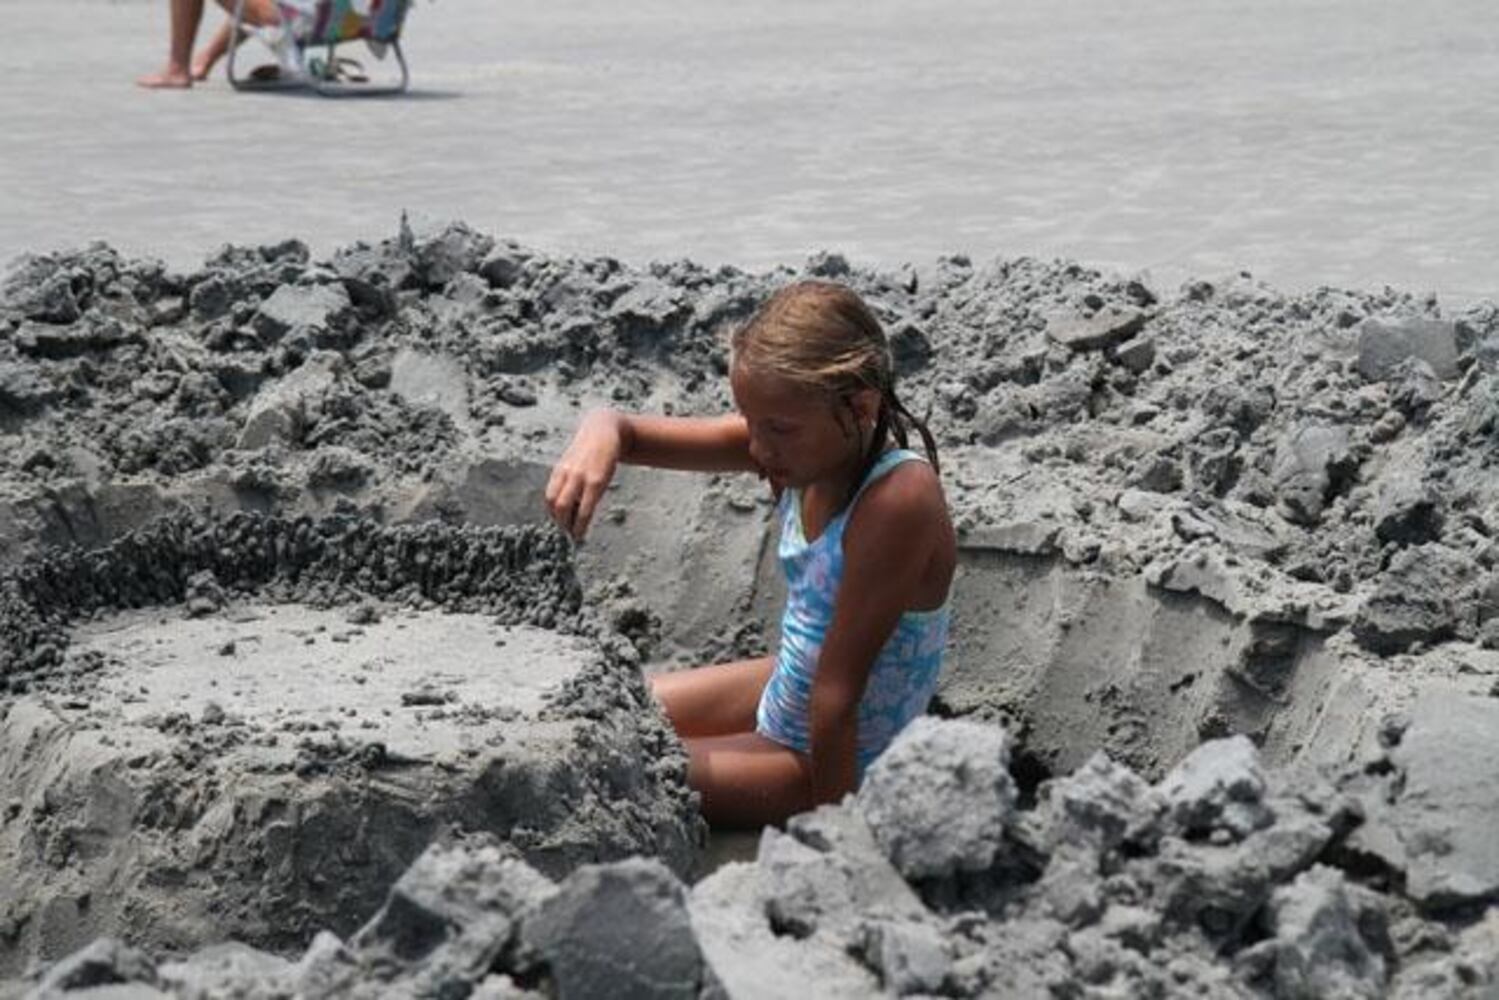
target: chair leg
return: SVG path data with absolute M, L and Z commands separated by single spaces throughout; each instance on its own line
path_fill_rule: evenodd
M 231 44 L 227 56 L 227 63 L 226 70 L 230 84 L 235 90 L 244 90 L 249 86 L 248 81 L 235 76 L 235 60 L 239 37 L 242 28 L 245 0 L 236 0 L 230 31 Z
M 398 37 L 391 42 L 395 54 L 401 71 L 401 78 L 399 83 L 392 92 L 399 93 L 405 92 L 409 86 L 410 76 L 409 69 Z
M 313 81 L 318 93 L 324 96 L 336 97 L 385 96 L 402 93 L 408 88 L 410 78 L 409 69 L 398 39 L 389 43 L 395 54 L 401 75 L 398 83 L 381 86 L 372 86 L 365 84 L 346 84 L 327 76 L 316 77 Z M 330 45 L 328 64 L 330 68 L 334 65 L 334 54 Z
M 338 82 L 336 75 L 336 43 L 326 43 L 321 71 L 315 72 L 309 72 L 309 77 L 318 93 L 324 96 L 339 96 L 343 85 Z M 308 62 L 311 70 L 312 63 Z

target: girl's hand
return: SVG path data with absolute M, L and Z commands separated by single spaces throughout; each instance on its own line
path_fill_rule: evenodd
M 553 520 L 576 541 L 582 540 L 603 494 L 611 481 L 625 448 L 625 421 L 622 415 L 611 411 L 602 410 L 587 413 L 569 445 L 554 467 L 545 492 L 546 505 Z

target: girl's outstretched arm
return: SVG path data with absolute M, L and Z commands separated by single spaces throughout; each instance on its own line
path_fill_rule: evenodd
M 586 414 L 573 438 L 551 473 L 545 496 L 549 512 L 558 525 L 576 539 L 584 537 L 594 513 L 620 462 L 691 471 L 756 471 L 749 454 L 747 426 L 742 416 L 683 418 L 631 415 L 608 410 L 596 410 Z
M 844 566 L 831 624 L 823 644 L 813 682 L 810 703 L 811 780 L 813 805 L 836 802 L 857 786 L 857 712 L 874 662 L 893 632 L 902 614 L 915 603 L 920 581 L 937 548 L 943 512 L 940 490 L 933 470 L 911 462 L 868 487 L 852 513 L 843 538 Z

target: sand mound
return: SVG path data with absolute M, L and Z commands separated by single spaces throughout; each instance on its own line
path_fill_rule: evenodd
M 0 775 L 10 795 L 0 830 L 0 878 L 9 888 L 1 909 L 8 945 L 0 971 L 15 974 L 32 958 L 56 959 L 105 932 L 160 950 L 180 951 L 232 937 L 275 949 L 297 948 L 321 927 L 347 934 L 375 910 L 388 887 L 434 837 L 448 828 L 488 831 L 541 871 L 559 876 L 583 863 L 647 852 L 687 874 L 701 842 L 701 824 L 684 788 L 685 761 L 661 720 L 648 708 L 639 675 L 578 616 L 578 598 L 565 543 L 531 529 L 377 528 L 365 522 L 287 521 L 242 514 L 221 522 L 176 518 L 128 535 L 102 551 L 39 556 L 6 575 L 0 586 L 10 596 L 3 630 L 15 650 L 29 636 L 32 653 L 7 657 L 8 696 L 0 710 Z
M 1205 736 L 1252 732 L 1277 762 L 1308 753 L 1335 760 L 1372 746 L 1379 717 L 1408 703 L 1418 679 L 1495 671 L 1499 482 L 1492 473 L 1499 422 L 1499 312 L 1484 304 L 1447 318 L 1434 300 L 1401 293 L 1280 295 L 1242 275 L 1187 284 L 1174 295 L 1063 262 L 948 259 L 891 273 L 866 272 L 825 254 L 801 271 L 853 284 L 885 320 L 910 405 L 930 414 L 946 454 L 948 491 L 964 537 L 959 636 L 940 699 L 945 713 L 1008 718 L 1022 735 L 1028 767 L 1067 770 L 1100 746 L 1157 775 Z M 301 243 L 226 249 L 189 275 L 100 248 L 20 261 L 5 280 L 0 345 L 0 427 L 14 442 L 0 457 L 0 551 L 18 553 L 40 543 L 102 544 L 154 515 L 182 506 L 508 525 L 538 519 L 545 473 L 584 406 L 605 404 L 689 413 L 727 409 L 725 332 L 794 271 L 755 275 L 676 262 L 635 270 L 610 259 L 552 258 L 456 225 L 310 260 Z M 612 588 L 651 657 L 688 663 L 760 650 L 779 584 L 763 547 L 767 503 L 750 482 L 625 474 L 581 566 L 594 591 Z
M 473 838 L 433 846 L 397 881 L 380 911 L 347 940 L 324 932 L 298 957 L 286 960 L 241 946 L 218 946 L 162 965 L 115 941 L 101 940 L 52 968 L 42 985 L 43 996 L 106 983 L 132 984 L 138 996 L 742 997 L 915 995 L 952 996 L 1456 997 L 1486 995 L 1499 981 L 1499 921 L 1451 918 L 1452 902 L 1373 883 L 1350 838 L 1391 835 L 1399 826 L 1365 814 L 1365 803 L 1383 797 L 1370 775 L 1347 774 L 1341 781 L 1269 771 L 1245 737 L 1205 742 L 1154 785 L 1100 754 L 1073 775 L 1045 783 L 1035 804 L 1019 804 L 1008 770 L 1009 736 L 993 725 L 926 719 L 913 725 L 874 766 L 859 794 L 764 833 L 754 862 L 728 864 L 689 890 L 659 861 L 638 858 L 581 868 L 554 882 L 493 841 Z M 1491 893 L 1496 873 L 1469 845 L 1454 845 L 1447 871 L 1477 862 Z M 1498 709 L 1481 705 L 1490 749 Z
M 3 281 L 0 331 L 0 552 L 14 567 L 0 591 L 0 666 L 13 707 L 131 672 L 90 648 L 120 608 L 170 606 L 169 648 L 236 626 L 231 608 L 292 601 L 303 615 L 374 599 L 583 636 L 615 671 L 565 685 L 570 712 L 650 748 L 632 765 L 600 766 L 600 800 L 642 802 L 641 823 L 608 843 L 663 856 L 690 842 L 678 774 L 636 672 L 763 651 L 780 589 L 769 547 L 769 500 L 752 481 L 625 471 L 571 573 L 558 540 L 535 529 L 546 472 L 584 407 L 602 404 L 692 414 L 727 410 L 725 333 L 786 279 L 809 274 L 852 284 L 886 322 L 908 405 L 931 416 L 962 541 L 953 644 L 936 711 L 1005 734 L 1002 751 L 957 772 L 942 736 L 909 782 L 985 803 L 950 844 L 865 796 L 767 838 L 753 867 L 729 867 L 689 892 L 650 864 L 569 870 L 596 848 L 583 844 L 558 868 L 511 840 L 440 847 L 359 933 L 385 884 L 360 897 L 364 911 L 298 923 L 295 956 L 315 925 L 337 929 L 292 966 L 252 952 L 200 953 L 189 975 L 252 967 L 311 991 L 426 990 L 456 961 L 452 990 L 498 996 L 529 988 L 586 996 L 597 974 L 691 926 L 696 947 L 638 967 L 642 992 L 757 994 L 756 967 L 846 992 L 1282 995 L 1444 995 L 1488 983 L 1486 906 L 1499 892 L 1483 837 L 1496 803 L 1489 697 L 1499 666 L 1499 310 L 1487 303 L 1448 316 L 1434 299 L 1397 292 L 1280 294 L 1241 274 L 1191 282 L 1172 293 L 1061 261 L 948 259 L 889 272 L 866 272 L 829 253 L 771 273 L 548 256 L 456 225 L 310 259 L 301 243 L 225 250 L 188 275 L 99 248 L 21 260 Z M 103 944 L 56 976 L 116 975 L 193 995 L 176 972 Z M 190 627 L 176 617 L 217 587 L 237 596 Z M 149 539 L 167 537 L 183 558 L 159 570 Z M 227 525 L 262 533 L 218 557 Z M 463 895 L 419 888 L 450 867 Z M 964 785 L 990 773 L 1006 791 Z

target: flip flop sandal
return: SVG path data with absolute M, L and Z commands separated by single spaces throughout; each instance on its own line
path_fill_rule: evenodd
M 335 70 L 340 80 L 353 83 L 369 83 L 369 78 L 362 66 L 357 60 L 350 58 L 339 58 L 335 63 Z
M 320 58 L 315 58 L 309 62 L 309 71 L 315 78 L 342 83 L 367 83 L 369 79 L 362 66 L 356 59 L 340 57 L 333 60 L 331 67 Z

